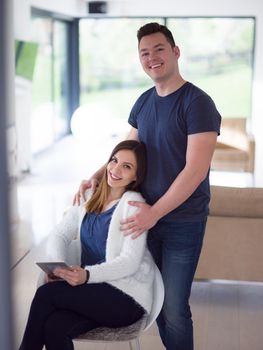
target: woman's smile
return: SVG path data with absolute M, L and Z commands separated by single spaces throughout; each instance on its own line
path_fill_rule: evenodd
M 119 180 L 123 179 L 122 178 L 116 175 L 115 175 L 111 172 L 109 172 L 110 177 L 115 181 Z

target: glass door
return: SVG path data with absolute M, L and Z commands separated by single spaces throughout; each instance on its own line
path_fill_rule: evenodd
M 32 107 L 31 130 L 31 149 L 33 154 L 43 150 L 52 145 L 58 139 L 67 133 L 68 129 L 69 118 L 67 108 L 68 104 L 66 94 L 68 82 L 67 69 L 68 60 L 67 55 L 67 29 L 68 23 L 64 21 L 58 20 L 51 18 L 40 17 L 32 18 L 32 33 L 34 33 L 32 40 L 38 43 L 38 53 L 36 61 L 36 65 L 32 85 Z

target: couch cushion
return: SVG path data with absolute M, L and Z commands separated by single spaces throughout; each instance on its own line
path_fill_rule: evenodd
M 236 280 L 245 281 L 254 281 L 263 282 L 263 261 L 262 257 L 263 235 L 263 219 L 257 218 L 226 217 L 210 216 L 208 219 L 202 252 L 200 258 L 195 276 L 195 278 L 204 279 Z
M 220 186 L 211 186 L 211 194 L 210 211 L 210 215 L 215 216 L 238 217 L 242 217 L 263 218 L 263 188 L 257 188 L 253 187 L 247 188 L 240 188 Z
M 228 162 L 237 161 L 247 161 L 248 159 L 248 153 L 244 151 L 231 147 L 224 146 L 226 147 L 222 147 L 216 148 L 213 157 L 213 161 L 223 161 L 227 160 Z

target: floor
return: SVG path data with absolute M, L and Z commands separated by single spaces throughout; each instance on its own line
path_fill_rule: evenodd
M 19 220 L 13 226 L 12 236 L 13 242 L 12 266 L 13 288 L 13 309 L 15 328 L 15 338 L 16 348 L 18 348 L 23 332 L 31 300 L 34 293 L 39 272 L 39 268 L 35 265 L 35 261 L 43 259 L 45 255 L 45 239 L 50 230 L 60 218 L 65 207 L 71 204 L 73 194 L 77 189 L 81 179 L 86 178 L 94 172 L 106 159 L 108 154 L 105 150 L 110 150 L 118 140 L 114 139 L 106 141 L 99 145 L 95 144 L 87 149 L 83 144 L 80 144 L 70 135 L 58 143 L 55 148 L 39 156 L 34 160 L 31 173 L 19 181 L 17 191 Z M 195 350 L 263 350 L 263 334 L 262 330 L 263 318 L 263 284 L 257 283 L 226 282 L 221 281 L 195 281 L 193 285 L 191 301 L 195 332 Z M 213 184 L 250 186 L 253 181 L 249 175 L 225 174 L 214 173 L 211 177 Z M 151 329 L 144 334 L 141 339 L 141 350 L 164 350 L 155 324 Z M 77 343 L 75 349 L 80 350 L 125 350 L 129 348 L 127 343 L 111 344 L 85 343 Z M 94 149 L 100 150 L 95 155 Z

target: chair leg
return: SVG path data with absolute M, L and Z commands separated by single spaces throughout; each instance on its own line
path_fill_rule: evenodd
M 136 338 L 135 341 L 135 348 L 136 350 L 140 350 L 140 343 L 139 338 Z M 133 345 L 132 341 L 129 341 L 129 346 L 130 350 L 133 350 Z
M 139 338 L 140 337 L 136 338 L 135 343 L 136 341 L 136 344 L 137 350 L 140 350 L 140 342 Z

